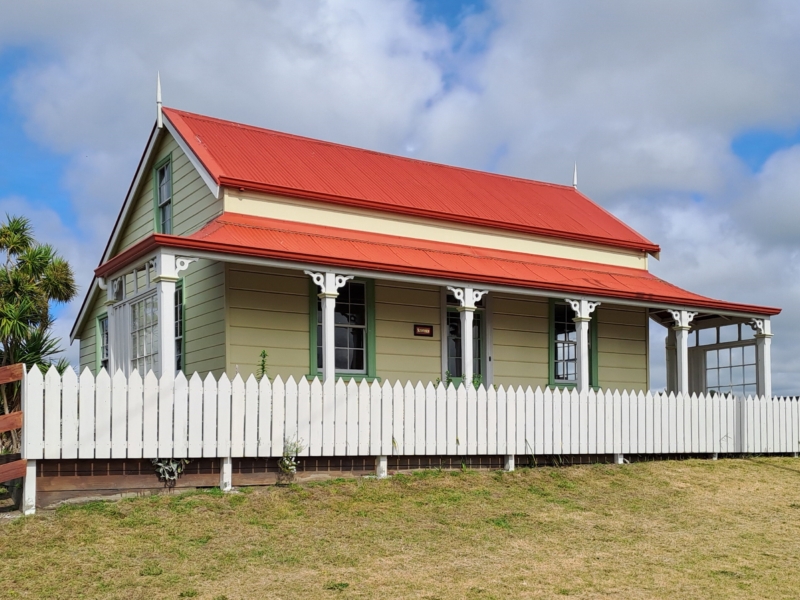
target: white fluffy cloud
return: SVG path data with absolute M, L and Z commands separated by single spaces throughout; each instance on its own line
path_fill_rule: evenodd
M 152 123 L 155 70 L 161 70 L 166 105 L 335 141 L 556 182 L 570 182 L 573 160 L 579 163 L 581 189 L 663 246 L 662 262 L 652 265 L 655 272 L 689 289 L 730 300 L 784 306 L 786 312 L 775 320 L 775 379 L 779 390 L 799 392 L 800 309 L 797 270 L 800 147 L 778 152 L 755 176 L 731 153 L 731 141 L 738 133 L 758 127 L 792 132 L 800 126 L 800 7 L 793 1 L 560 2 L 496 0 L 487 12 L 468 17 L 457 32 L 422 22 L 412 0 L 212 1 L 109 3 L 83 1 L 57 4 L 41 0 L 6 5 L 0 27 L 0 49 L 13 46 L 29 49 L 31 60 L 13 75 L 15 94 L 31 137 L 71 159 L 65 182 L 72 193 L 73 208 L 85 230 L 74 241 L 83 256 L 98 258 Z M 664 385 L 655 368 L 653 385 Z

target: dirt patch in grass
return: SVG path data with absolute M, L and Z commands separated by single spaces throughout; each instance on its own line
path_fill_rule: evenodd
M 6 598 L 228 598 L 380 598 L 475 599 L 575 597 L 674 598 L 795 598 L 800 587 L 800 460 L 786 458 L 641 463 L 628 465 L 543 468 L 515 472 L 433 471 L 383 480 L 344 480 L 298 486 L 262 488 L 228 496 L 215 491 L 186 493 L 64 507 L 56 511 L 0 524 L 0 578 Z

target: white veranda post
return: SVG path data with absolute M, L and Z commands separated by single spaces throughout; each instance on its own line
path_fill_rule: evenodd
M 464 383 L 472 383 L 474 376 L 474 368 L 473 359 L 474 355 L 473 338 L 472 332 L 473 328 L 474 312 L 476 308 L 476 304 L 488 292 L 484 290 L 476 290 L 470 287 L 460 288 L 448 286 L 448 288 L 453 294 L 460 305 L 458 309 L 460 313 L 461 329 L 462 361 L 462 375 Z
M 590 383 L 589 330 L 589 326 L 591 319 L 591 315 L 600 303 L 581 299 L 581 300 L 565 299 L 576 315 L 573 320 L 576 324 L 576 342 L 577 346 L 576 355 L 576 387 L 579 392 L 589 389 Z
M 320 289 L 319 297 L 322 305 L 322 337 L 323 359 L 323 381 L 327 383 L 335 381 L 335 307 L 339 289 L 345 285 L 353 276 L 338 275 L 332 272 L 313 272 L 307 270 L 303 272 L 311 277 L 313 281 Z
M 160 375 L 168 374 L 175 375 L 176 350 L 175 291 L 180 272 L 187 269 L 191 263 L 199 259 L 184 257 L 178 257 L 167 251 L 163 250 L 159 252 L 157 263 L 157 271 L 155 280 L 157 291 L 159 334 L 159 362 L 161 369 Z
M 675 323 L 672 329 L 675 331 L 676 359 L 676 376 L 677 392 L 688 393 L 689 389 L 688 341 L 689 333 L 691 329 L 691 322 L 698 313 L 684 310 L 669 310 L 670 313 Z
M 769 318 L 757 318 L 751 320 L 750 325 L 755 332 L 757 357 L 756 361 L 757 365 L 757 394 L 761 396 L 772 397 L 771 371 L 771 361 L 770 348 L 772 335 L 771 332 L 771 324 Z

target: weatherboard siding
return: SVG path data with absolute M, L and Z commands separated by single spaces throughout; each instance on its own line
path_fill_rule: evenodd
M 149 163 L 145 168 L 139 188 L 134 197 L 126 222 L 123 226 L 114 254 L 119 253 L 155 232 L 154 176 L 153 167 L 167 157 L 171 155 L 172 167 L 173 222 L 173 233 L 177 235 L 188 235 L 201 228 L 209 221 L 222 212 L 222 201 L 215 198 L 185 154 L 172 136 L 165 131 L 161 140 L 158 144 Z
M 257 372 L 261 350 L 267 350 L 268 375 L 300 378 L 309 374 L 309 278 L 301 271 L 242 265 L 228 264 L 227 269 L 227 296 L 228 312 L 227 335 L 227 367 L 229 374 L 239 373 L 244 377 Z
M 493 370 L 493 384 L 498 385 L 521 385 L 534 387 L 546 387 L 548 380 L 548 319 L 549 305 L 547 299 L 494 294 L 492 298 L 493 348 L 492 356 Z
M 87 366 L 92 372 L 96 374 L 97 366 L 97 317 L 102 314 L 106 313 L 107 309 L 104 303 L 105 293 L 101 291 L 96 296 L 91 308 L 84 328 L 80 340 L 80 369 L 81 373 Z
M 192 373 L 196 371 L 202 375 L 212 372 L 218 377 L 225 371 L 226 333 L 225 321 L 226 307 L 225 284 L 226 280 L 225 263 L 206 260 L 201 260 L 192 264 L 184 274 L 183 281 L 184 288 L 185 322 L 185 372 Z
M 646 308 L 602 305 L 597 308 L 598 369 L 599 385 L 605 389 L 648 391 L 648 317 Z
M 381 281 L 375 281 L 375 309 L 376 375 L 383 380 L 394 381 L 432 382 L 441 377 L 441 293 L 439 287 Z M 433 326 L 433 337 L 414 336 L 414 324 Z

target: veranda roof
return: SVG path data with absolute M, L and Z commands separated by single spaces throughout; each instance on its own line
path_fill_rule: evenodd
M 224 212 L 188 238 L 155 233 L 96 269 L 97 276 L 108 275 L 159 246 L 240 256 L 259 257 L 284 261 L 374 272 L 413 275 L 447 280 L 499 285 L 555 292 L 567 295 L 584 295 L 646 302 L 651 304 L 762 315 L 776 315 L 781 309 L 720 301 L 684 290 L 653 275 L 646 270 L 537 255 L 359 231 Z

